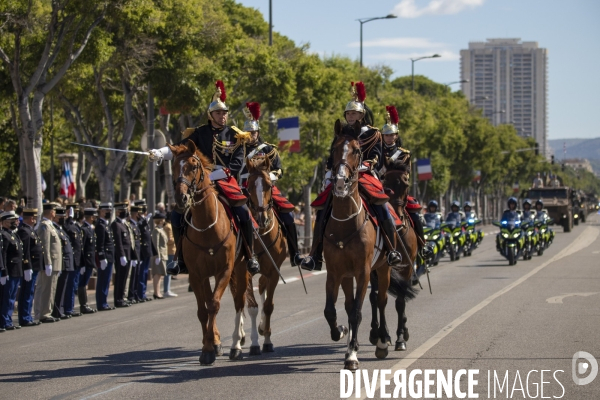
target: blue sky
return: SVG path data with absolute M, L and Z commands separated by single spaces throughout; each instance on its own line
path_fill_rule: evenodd
M 287 36 L 298 44 L 309 43 L 311 51 L 321 54 L 337 54 L 359 59 L 359 18 L 383 16 L 392 13 L 399 15 L 397 19 L 371 21 L 363 25 L 363 61 L 365 65 L 386 64 L 395 71 L 395 76 L 410 75 L 411 57 L 439 53 L 443 57 L 432 60 L 423 60 L 415 63 L 415 73 L 424 75 L 439 83 L 450 83 L 459 80 L 459 50 L 468 48 L 469 41 L 484 41 L 489 38 L 520 38 L 525 41 L 534 41 L 549 51 L 548 66 L 548 139 L 600 137 L 600 122 L 598 116 L 600 109 L 600 1 L 596 0 L 350 0 L 336 0 L 273 0 L 273 29 Z M 258 9 L 268 18 L 269 0 L 238 0 L 241 4 Z M 460 85 L 453 85 L 456 91 Z

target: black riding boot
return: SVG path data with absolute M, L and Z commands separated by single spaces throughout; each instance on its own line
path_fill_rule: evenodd
M 290 260 L 292 267 L 300 265 L 303 259 L 300 255 L 298 247 L 298 237 L 296 228 L 295 224 L 285 225 L 286 233 L 286 238 Z
M 433 256 L 433 251 L 425 240 L 424 235 L 422 223 L 417 213 L 408 213 L 413 223 L 414 229 L 416 234 L 420 239 L 419 244 L 423 243 L 422 250 L 422 255 L 423 259 L 427 260 Z
M 382 228 L 384 232 L 393 246 L 396 241 L 396 231 L 395 224 L 392 218 L 382 221 Z M 394 248 L 389 248 L 389 244 L 387 244 L 388 248 L 388 258 L 387 256 L 388 265 L 392 266 L 401 264 L 402 260 L 402 257 L 398 251 Z
M 260 267 L 253 249 L 253 235 L 254 231 L 251 220 L 246 221 L 240 221 L 241 229 L 242 234 L 246 242 L 247 246 L 247 269 L 250 274 L 254 275 L 260 272 Z
M 301 268 L 308 271 L 313 271 L 315 270 L 320 271 L 322 268 L 323 258 L 322 254 L 323 252 L 322 233 L 323 231 L 322 226 L 324 223 L 325 215 L 325 211 L 320 211 L 317 215 L 313 232 L 313 250 L 311 251 L 311 255 L 308 256 L 301 261 Z
M 176 255 L 175 253 L 176 260 L 168 265 L 167 266 L 167 274 L 175 276 L 181 273 L 187 273 L 188 271 L 183 259 L 181 234 L 180 229 L 174 228 L 173 231 L 174 238 L 176 245 Z
M 78 298 L 80 305 L 80 310 L 82 314 L 88 314 L 95 313 L 97 310 L 90 308 L 87 304 L 88 299 L 87 296 L 87 289 L 84 285 L 83 287 L 78 287 Z

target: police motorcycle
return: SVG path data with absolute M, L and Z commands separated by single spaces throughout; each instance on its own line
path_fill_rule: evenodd
M 538 224 L 536 223 L 535 218 L 536 213 L 530 209 L 532 204 L 528 198 L 523 201 L 523 209 L 520 213 L 522 222 L 521 227 L 524 237 L 523 260 L 530 260 L 535 252 L 540 256 L 543 254 L 543 248 L 540 243 L 540 236 Z
M 511 197 L 508 201 L 509 209 L 504 211 L 501 221 L 494 221 L 493 225 L 500 228 L 500 232 L 497 238 L 497 251 L 509 261 L 509 265 L 515 265 L 518 259 L 522 254 L 525 243 L 525 239 L 521 225 L 521 221 L 519 216 L 516 211 L 517 202 L 515 198 Z
M 460 259 L 460 255 L 465 251 L 466 237 L 465 230 L 467 223 L 462 221 L 459 211 L 459 203 L 455 200 L 451 205 L 452 211 L 447 215 L 445 223 L 447 225 L 442 228 L 442 231 L 446 233 L 447 237 L 446 246 L 446 250 L 448 253 L 452 262 Z
M 536 219 L 535 222 L 539 232 L 539 246 L 540 250 L 538 251 L 538 255 L 542 255 L 544 250 L 548 248 L 553 241 L 555 233 L 549 226 L 555 221 L 551 218 L 544 218 L 540 219 Z
M 465 255 L 470 256 L 473 250 L 477 248 L 481 242 L 484 236 L 484 234 L 480 229 L 476 229 L 476 225 L 480 224 L 482 222 L 471 209 L 472 209 L 472 205 L 470 201 L 466 201 L 463 207 L 464 211 L 464 222 L 466 222 L 466 236 Z
M 437 266 L 443 254 L 446 244 L 446 236 L 444 235 L 442 230 L 447 224 L 441 222 L 441 215 L 437 213 L 436 214 L 428 213 L 423 215 L 424 223 L 424 238 L 429 247 L 433 251 L 433 255 L 429 260 L 429 265 Z

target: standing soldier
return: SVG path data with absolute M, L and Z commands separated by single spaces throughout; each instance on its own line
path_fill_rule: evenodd
M 140 217 L 138 226 L 140 231 L 141 237 L 140 265 L 139 268 L 139 280 L 137 290 L 137 294 L 141 302 L 153 300 L 147 297 L 146 294 L 148 275 L 150 264 L 150 260 L 152 257 L 157 255 L 157 250 L 154 245 L 152 239 L 152 229 L 150 228 L 149 217 L 146 212 L 147 210 L 145 200 L 139 200 L 134 203 L 140 208 Z M 165 266 L 167 261 L 165 258 Z
M 20 325 L 13 325 L 12 316 L 15 302 L 20 281 L 23 276 L 23 244 L 19 236 L 14 232 L 17 228 L 18 217 L 14 211 L 7 211 L 0 214 L 0 220 L 2 223 L 2 228 L 1 232 L 3 244 L 2 253 L 3 263 L 5 267 L 4 275 L 0 278 L 3 280 L 0 303 L 0 329 L 7 330 L 21 329 Z M 31 268 L 29 264 L 26 266 L 28 273 L 26 276 L 31 280 Z
M 32 326 L 37 326 L 41 322 L 35 322 L 31 313 L 34 298 L 35 286 L 39 272 L 43 269 L 43 252 L 41 240 L 34 229 L 36 223 L 37 209 L 23 209 L 23 220 L 18 229 L 17 233 L 23 243 L 24 251 L 24 276 L 21 281 L 20 292 L 18 302 L 18 313 L 20 325 L 25 327 Z M 31 278 L 27 279 L 30 272 Z
M 255 102 L 248 102 L 244 111 L 246 118 L 243 131 L 251 133 L 251 138 L 245 145 L 245 153 L 246 157 L 240 177 L 240 187 L 247 188 L 248 169 L 246 164 L 254 157 L 268 157 L 271 165 L 270 178 L 273 184 L 282 176 L 282 166 L 280 157 L 276 147 L 264 141 L 260 136 L 260 127 L 258 121 L 260 117 L 260 104 Z M 272 199 L 280 221 L 283 223 L 290 260 L 292 267 L 299 266 L 303 259 L 299 255 L 297 232 L 292 213 L 294 206 L 284 197 L 276 186 L 272 186 Z
M 68 204 L 68 217 L 65 221 L 63 228 L 68 235 L 73 249 L 73 260 L 74 270 L 68 273 L 66 291 L 63 297 L 63 304 L 64 314 L 76 317 L 82 315 L 82 313 L 74 310 L 75 302 L 75 293 L 79 285 L 80 274 L 80 270 L 84 267 L 83 262 L 83 233 L 78 222 L 80 212 L 77 204 Z
M 34 295 L 34 308 L 35 320 L 44 323 L 50 323 L 60 321 L 51 316 L 52 310 L 52 302 L 55 296 L 55 292 L 59 273 L 62 269 L 62 262 L 63 258 L 61 241 L 57 231 L 52 221 L 55 217 L 56 213 L 57 203 L 47 203 L 43 205 L 43 217 L 37 233 L 41 240 L 43 251 L 44 274 L 39 275 Z
M 132 305 L 124 299 L 127 279 L 129 273 L 132 247 L 134 244 L 131 238 L 130 228 L 126 224 L 126 220 L 128 216 L 128 202 L 114 204 L 117 216 L 111 224 L 111 228 L 114 240 L 115 252 L 115 273 L 114 296 L 115 308 L 128 307 Z
M 84 219 L 81 225 L 82 239 L 83 244 L 82 253 L 82 264 L 79 273 L 79 281 L 77 291 L 78 298 L 80 306 L 80 312 L 83 314 L 88 314 L 95 313 L 97 310 L 88 306 L 87 287 L 95 266 L 96 264 L 96 235 L 94 229 L 95 216 L 97 218 L 97 212 L 95 208 L 85 208 L 83 213 Z
M 69 319 L 73 316 L 65 312 L 64 307 L 65 297 L 66 299 L 69 295 L 67 291 L 68 281 L 73 276 L 73 272 L 75 272 L 73 247 L 68 234 L 64 229 L 66 218 L 66 209 L 62 207 L 56 209 L 56 215 L 54 219 L 54 226 L 60 238 L 62 253 L 62 271 L 58 278 L 54 301 L 54 304 L 52 316 L 55 318 L 64 319 Z
M 139 269 L 141 266 L 140 259 L 141 247 L 141 233 L 138 224 L 143 217 L 140 216 L 141 207 L 135 205 L 131 207 L 131 214 L 127 222 L 128 227 L 132 238 L 131 261 L 131 268 L 129 281 L 127 299 L 132 304 L 136 304 L 140 298 L 137 291 L 139 280 Z
M 115 310 L 115 307 L 109 306 L 107 299 L 109 291 L 113 268 L 114 258 L 114 242 L 113 233 L 110 225 L 110 221 L 112 214 L 113 206 L 111 202 L 99 204 L 100 214 L 94 229 L 96 238 L 96 252 L 98 259 L 98 275 L 96 285 L 96 304 L 99 311 Z
M 215 185 L 219 192 L 229 199 L 231 206 L 232 213 L 236 215 L 240 224 L 242 236 L 246 244 L 244 248 L 247 262 L 247 270 L 253 275 L 260 271 L 260 267 L 254 252 L 253 241 L 254 230 L 248 209 L 245 204 L 247 200 L 238 185 L 236 179 L 242 167 L 244 155 L 241 140 L 238 140 L 236 132 L 227 126 L 228 112 L 228 106 L 224 103 L 226 99 L 225 88 L 222 81 L 217 81 L 215 93 L 207 111 L 210 123 L 196 128 L 187 128 L 193 132 L 179 144 L 184 144 L 191 140 L 195 143 L 197 149 L 215 165 L 215 169 L 225 173 L 222 179 L 215 180 Z M 177 247 L 177 259 L 181 269 L 185 269 L 183 258 L 180 253 L 181 247 L 180 235 L 183 224 L 183 210 L 172 210 L 172 225 Z M 149 150 L 150 161 L 171 160 L 173 155 L 169 147 Z M 177 274 L 180 268 L 168 266 L 167 273 Z

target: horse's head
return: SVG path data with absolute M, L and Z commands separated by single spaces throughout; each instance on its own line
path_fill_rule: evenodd
M 342 125 L 338 119 L 335 124 L 335 141 L 333 147 L 333 168 L 332 172 L 334 181 L 334 195 L 338 197 L 347 197 L 352 191 L 352 186 L 358 181 L 358 169 L 362 162 L 362 154 L 360 145 L 358 138 L 362 127 L 358 121 L 351 125 Z
M 391 189 L 392 193 L 390 195 L 392 202 L 399 199 L 404 200 L 408 194 L 410 183 L 410 169 L 408 164 L 400 161 L 391 161 L 393 162 L 386 161 L 386 168 L 387 170 L 384 177 L 384 187 Z
M 188 140 L 186 144 L 174 146 L 168 145 L 173 154 L 173 175 L 175 191 L 175 198 L 177 206 L 184 209 L 190 198 L 197 191 L 211 184 L 207 174 L 205 174 L 205 170 L 210 163 L 198 150 L 195 144 L 192 140 Z
M 270 161 L 268 157 L 258 157 L 249 161 L 247 165 L 249 173 L 247 183 L 247 188 L 249 195 L 249 206 L 253 216 L 261 228 L 267 228 L 272 222 L 268 212 L 272 207 L 272 183 L 269 175 L 270 167 Z

